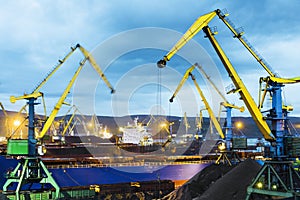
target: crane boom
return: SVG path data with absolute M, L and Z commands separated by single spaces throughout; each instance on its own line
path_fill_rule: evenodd
M 250 113 L 258 127 L 261 132 L 266 140 L 270 141 L 274 141 L 275 139 L 268 125 L 259 109 L 257 107 L 255 102 L 242 81 L 236 72 L 229 60 L 220 46 L 217 42 L 208 26 L 209 22 L 216 16 L 219 11 L 217 10 L 199 17 L 173 47 L 166 55 L 163 59 L 157 62 L 157 67 L 161 68 L 166 66 L 166 62 L 170 60 L 175 53 L 179 50 L 194 36 L 201 30 L 205 32 L 226 69 L 236 88 L 235 92 L 239 92 Z
M 42 130 L 41 131 L 38 136 L 38 139 L 44 138 L 43 137 L 46 133 L 50 127 L 54 120 L 61 107 L 70 91 L 75 81 L 83 67 L 87 59 L 84 59 L 80 64 L 80 65 L 76 71 L 74 75 L 69 83 L 61 96 L 55 106 L 45 123 Z
M 264 60 L 261 56 L 259 56 L 247 41 L 246 38 L 243 37 L 244 32 L 242 31 L 237 30 L 231 22 L 231 21 L 226 19 L 226 15 L 220 10 L 218 9 L 215 11 L 218 16 L 230 30 L 234 35 L 234 37 L 238 39 L 244 46 L 253 56 L 259 63 L 267 72 L 270 76 L 275 77 L 275 75 L 270 68 L 271 68 Z
M 165 67 L 167 61 L 169 61 L 177 52 L 179 50 L 191 39 L 205 26 L 216 16 L 216 12 L 214 11 L 209 13 L 208 13 L 199 17 L 192 25 L 189 29 L 181 38 L 172 48 L 164 57 L 163 60 L 158 61 L 157 63 L 158 67 L 162 68 Z
M 224 135 L 221 127 L 212 110 L 203 93 L 195 78 L 195 77 L 192 73 L 192 72 L 197 64 L 197 63 L 193 65 L 188 69 L 187 69 L 184 75 L 177 88 L 172 96 L 170 100 L 170 102 L 173 102 L 173 100 L 183 85 L 186 81 L 189 76 L 191 76 L 192 79 L 201 98 L 204 103 L 204 104 L 215 127 L 222 139 L 225 139 L 225 135 Z
M 32 93 L 35 93 L 39 91 L 40 89 L 49 79 L 62 65 L 73 53 L 78 47 L 78 45 L 77 45 L 73 47 L 71 47 L 71 51 L 62 59 L 58 60 L 59 61 L 58 65 L 55 66 L 47 75 L 36 87 L 33 91 Z
M 256 105 L 256 104 L 246 87 L 238 75 L 228 58 L 225 53 L 222 49 L 213 35 L 209 27 L 207 26 L 203 29 L 206 34 L 222 62 L 226 69 L 226 70 L 234 84 L 236 88 L 235 92 L 239 92 L 239 93 L 250 113 L 264 137 L 266 139 L 270 141 L 274 141 L 274 137 L 271 132 L 271 131 L 262 114 Z
M 237 30 L 233 24 L 228 18 L 228 14 L 225 14 L 219 9 L 211 12 L 203 15 L 198 18 L 172 48 L 162 59 L 157 62 L 157 67 L 162 68 L 166 66 L 166 62 L 170 60 L 177 52 L 179 50 L 202 29 L 209 24 L 212 19 L 217 15 L 222 21 L 230 30 L 234 35 L 235 39 L 236 37 L 266 71 L 270 75 L 270 79 L 274 82 L 286 84 L 290 84 L 300 82 L 300 77 L 284 78 L 276 77 L 276 73 L 272 72 L 271 67 L 267 63 L 256 51 L 247 40 L 243 35 L 245 32 Z
M 205 77 L 213 87 L 219 95 L 220 95 L 224 102 L 221 102 L 221 104 L 222 106 L 236 109 L 240 110 L 240 112 L 244 112 L 245 108 L 242 106 L 240 107 L 233 104 L 229 103 L 225 97 L 215 84 L 201 66 L 197 64 L 197 67 L 200 71 Z
M 205 77 L 213 87 L 218 94 L 220 95 L 224 102 L 228 102 L 224 95 L 222 93 L 211 79 L 210 76 L 209 77 L 207 73 L 206 73 L 201 65 L 197 65 L 197 67 L 200 71 Z
M 52 76 L 65 62 L 75 51 L 78 47 L 82 53 L 87 60 L 89 61 L 92 66 L 100 76 L 107 86 L 111 89 L 111 93 L 114 93 L 115 91 L 111 84 L 109 82 L 99 66 L 96 62 L 92 55 L 84 48 L 79 44 L 78 44 L 73 47 L 71 47 L 71 51 L 67 53 L 67 55 L 62 59 L 58 60 L 59 62 L 47 75 L 34 89 L 31 94 L 26 94 L 29 95 L 33 95 L 39 92 L 39 91 L 42 87 Z M 12 97 L 13 100 L 17 100 L 22 99 L 23 96 L 19 97 L 21 98 L 16 97 Z M 46 115 L 46 111 L 45 111 L 45 115 Z M 44 111 L 45 109 L 45 107 L 44 106 Z M 16 101 L 12 102 L 14 103 Z
M 95 70 L 99 75 L 105 83 L 111 90 L 111 93 L 114 93 L 115 91 L 111 84 L 110 83 L 107 79 L 103 72 L 97 63 L 92 55 L 84 48 L 80 45 L 79 44 L 77 45 L 85 57 L 86 58 L 87 58 L 90 63 Z
M 168 100 L 171 102 L 173 102 L 173 100 L 177 94 L 188 78 L 190 73 L 195 69 L 195 65 L 193 65 L 188 69 L 187 69 L 183 77 L 177 87 L 171 98 Z
M 201 97 L 201 98 L 203 101 L 207 110 L 214 125 L 217 131 L 223 140 L 224 138 L 225 140 L 225 136 L 219 123 L 213 112 L 206 99 L 195 78 L 193 74 L 190 73 L 190 75 L 195 85 L 198 92 Z

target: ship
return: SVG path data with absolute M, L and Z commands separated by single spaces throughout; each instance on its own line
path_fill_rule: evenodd
M 126 126 L 122 126 L 118 129 L 122 134 L 117 144 L 120 148 L 124 150 L 129 152 L 140 153 L 147 153 L 156 151 L 161 149 L 162 147 L 162 143 L 158 142 L 154 142 L 154 141 L 151 128 L 147 125 L 150 123 L 144 124 L 140 122 L 139 123 L 139 118 L 135 117 L 132 124 L 128 122 Z
M 46 159 L 43 159 L 44 162 L 60 188 L 59 199 L 87 199 L 91 198 L 96 199 L 104 199 L 107 195 L 118 196 L 122 196 L 126 199 L 125 195 L 131 198 L 135 195 L 144 195 L 148 196 L 148 199 L 157 199 L 169 193 L 184 183 L 200 171 L 212 163 L 182 164 L 162 165 L 158 165 L 151 166 L 146 164 L 133 166 L 128 163 L 122 166 L 90 165 L 69 164 L 63 165 L 49 165 Z M 54 191 L 49 186 L 45 185 L 43 190 L 39 190 L 35 185 L 25 184 L 20 197 L 26 199 L 26 195 L 33 199 L 53 199 L 54 195 Z M 0 162 L 4 164 L 0 166 L 0 173 L 4 175 L 12 172 L 11 170 L 17 165 L 19 161 L 15 159 L 9 159 L 4 156 L 0 156 Z M 8 199 L 15 199 L 14 192 L 16 185 L 14 184 L 9 188 L 10 190 L 5 194 Z M 1 199 L 2 188 L 6 180 L 5 176 L 0 176 L 0 197 Z
M 133 123 L 134 124 L 131 124 L 128 122 L 127 126 L 122 127 L 121 126 L 119 130 L 123 133 L 121 141 L 121 143 L 126 144 L 132 144 L 142 146 L 152 146 L 153 144 L 153 140 L 152 135 L 150 131 L 152 131 L 146 125 L 138 122 L 139 117 L 135 117 Z

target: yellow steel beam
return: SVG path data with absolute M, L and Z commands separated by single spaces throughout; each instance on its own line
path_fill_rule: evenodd
M 179 50 L 191 39 L 205 26 L 207 26 L 210 21 L 216 16 L 216 12 L 214 11 L 207 14 L 200 16 L 191 26 L 188 30 L 180 39 L 172 48 L 164 57 L 163 60 L 158 61 L 157 65 L 161 68 L 165 67 L 167 61 L 169 61 L 177 52 Z
M 228 58 L 213 35 L 209 27 L 207 26 L 203 28 L 203 29 L 210 41 L 218 55 L 235 86 L 245 104 L 258 127 L 265 139 L 273 141 L 275 139 L 271 132 L 271 131 L 262 114 L 258 108 L 257 107 L 255 102 L 242 81 L 235 70 Z
M 103 72 L 97 63 L 92 55 L 84 48 L 80 45 L 78 43 L 79 48 L 85 57 L 86 58 L 87 58 L 90 63 L 95 70 L 99 75 L 105 83 L 111 90 L 111 93 L 114 93 L 115 91 L 111 84 L 110 83 L 107 79 Z
M 198 84 L 193 74 L 192 73 L 188 74 L 190 75 L 193 81 L 200 96 L 209 114 L 210 118 L 214 125 L 217 131 L 223 140 L 224 138 L 225 140 L 225 136 L 220 125 L 220 124 L 214 114 L 211 108 Z
M 222 131 L 222 129 L 213 112 L 201 89 L 200 88 L 195 78 L 192 73 L 192 72 L 197 64 L 198 63 L 196 63 L 186 70 L 186 71 L 178 86 L 175 91 L 170 100 L 170 102 L 173 102 L 173 100 L 176 96 L 183 85 L 186 81 L 189 76 L 191 76 L 192 79 L 200 96 L 200 97 L 204 103 L 205 106 L 208 111 L 210 117 L 217 131 L 223 140 L 225 137 L 225 136 Z
M 188 69 L 187 69 L 184 75 L 176 89 L 169 101 L 172 102 L 173 102 L 173 100 L 178 93 L 181 88 L 184 84 L 188 78 L 190 73 L 195 69 L 195 65 L 193 65 Z
M 65 100 L 71 89 L 75 81 L 83 67 L 86 61 L 86 59 L 84 59 L 80 64 L 80 65 L 76 71 L 74 75 L 69 83 L 61 96 L 55 106 L 48 118 L 42 130 L 38 136 L 38 139 L 42 138 L 46 133 L 49 129 L 55 118 Z

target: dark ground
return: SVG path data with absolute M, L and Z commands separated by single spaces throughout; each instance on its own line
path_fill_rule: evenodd
M 163 198 L 165 200 L 192 200 L 190 199 L 199 200 L 238 200 L 245 199 L 247 186 L 248 186 L 261 168 L 261 166 L 255 161 L 251 159 L 248 159 L 235 166 L 230 166 L 222 164 L 217 165 L 215 164 L 209 166 L 200 172 L 182 186 L 178 188 Z

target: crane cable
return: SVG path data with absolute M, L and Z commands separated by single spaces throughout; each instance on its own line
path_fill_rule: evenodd
M 157 110 L 157 116 L 160 116 L 161 114 L 161 101 L 162 103 L 161 98 L 161 69 L 159 68 L 157 68 L 157 101 L 156 103 L 158 107 Z
M 161 110 L 161 69 L 159 68 L 157 68 L 157 97 L 156 101 L 157 101 L 156 103 L 157 107 L 156 114 L 159 120 L 160 120 Z M 158 128 L 159 132 L 159 139 L 162 140 L 161 132 Z

